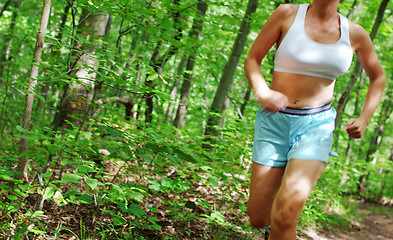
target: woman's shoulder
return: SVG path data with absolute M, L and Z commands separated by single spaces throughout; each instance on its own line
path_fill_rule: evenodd
M 271 18 L 275 20 L 280 22 L 284 21 L 289 20 L 295 17 L 297 13 L 299 6 L 300 5 L 291 4 L 287 3 L 289 4 L 282 4 L 276 8 L 270 17 Z
M 355 50 L 361 47 L 362 47 L 362 45 L 370 42 L 370 38 L 368 32 L 360 25 L 349 20 L 348 19 L 349 25 L 349 32 L 351 44 Z
M 279 6 L 278 6 L 274 12 L 276 14 L 281 16 L 282 17 L 289 17 L 295 14 L 295 16 L 298 10 L 299 6 L 299 5 L 292 4 L 286 3 L 287 4 L 282 4 Z

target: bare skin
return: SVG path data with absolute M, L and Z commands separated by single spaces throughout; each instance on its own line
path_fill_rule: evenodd
M 285 168 L 269 167 L 253 162 L 250 187 L 250 195 L 248 203 L 248 211 L 251 225 L 255 227 L 260 228 L 271 225 L 270 240 L 292 240 L 296 238 L 296 225 L 303 207 L 313 187 L 325 168 L 325 163 L 318 161 L 295 159 L 291 159 Z M 277 8 L 264 25 L 248 54 L 244 67 L 247 79 L 252 87 L 256 98 L 266 111 L 275 112 L 286 107 L 313 107 L 322 105 L 332 101 L 334 92 L 334 81 L 321 78 L 281 72 L 274 72 L 272 82 L 269 87 L 260 70 L 262 60 L 274 44 L 278 47 L 293 23 L 299 6 L 288 4 L 284 4 Z M 349 22 L 351 45 L 365 71 L 369 77 L 370 83 L 365 103 L 359 118 L 351 118 L 345 126 L 346 130 L 350 138 L 361 138 L 375 110 L 381 99 L 386 79 L 382 68 L 373 49 L 371 41 L 367 32 L 357 24 Z M 336 10 L 340 0 L 313 0 L 308 9 L 305 21 L 305 30 L 308 37 L 317 42 L 324 44 L 331 44 L 337 42 L 341 36 L 339 16 Z
M 288 106 L 293 107 L 310 107 L 322 105 L 330 102 L 333 98 L 334 81 L 315 77 L 278 72 L 274 72 L 271 86 L 269 87 L 262 75 L 260 68 L 262 60 L 270 49 L 275 43 L 279 46 L 293 22 L 298 9 L 297 5 L 284 4 L 279 7 L 269 18 L 252 46 L 246 59 L 244 67 L 247 79 L 254 90 L 255 97 L 259 100 L 264 109 L 272 112 L 276 112 Z M 345 127 L 348 133 L 351 138 L 361 138 L 381 98 L 386 81 L 384 73 L 375 53 L 370 39 L 368 34 L 362 27 L 357 24 L 350 22 L 350 36 L 352 47 L 365 71 L 369 75 L 370 86 L 363 109 L 359 117 L 350 120 Z M 339 1 L 325 0 L 315 0 L 310 4 L 306 19 L 305 30 L 308 36 L 314 41 L 325 44 L 330 44 L 336 42 L 340 36 L 339 16 L 337 12 L 337 6 Z M 321 24 L 327 22 L 330 24 Z M 312 23 L 310 26 L 306 23 Z
M 271 215 L 271 231 L 269 239 L 279 239 L 283 240 L 296 239 L 296 235 L 297 219 L 298 219 L 310 193 L 325 168 L 325 163 L 318 161 L 303 160 L 297 159 L 292 159 L 288 164 L 285 170 L 280 187 L 275 197 L 272 208 Z

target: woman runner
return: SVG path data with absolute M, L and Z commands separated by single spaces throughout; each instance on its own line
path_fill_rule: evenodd
M 312 3 L 299 5 L 285 4 L 277 8 L 268 19 L 251 47 L 244 65 L 245 74 L 261 106 L 256 117 L 250 190 L 248 205 L 248 212 L 251 225 L 256 228 L 271 226 L 270 240 L 296 240 L 296 230 L 298 219 L 313 187 L 322 174 L 331 152 L 332 140 L 336 112 L 330 105 L 333 98 L 335 79 L 349 69 L 354 52 L 368 76 L 370 82 L 366 99 L 360 116 L 349 120 L 345 127 L 350 138 L 361 138 L 382 96 L 385 84 L 385 74 L 375 53 L 368 33 L 359 25 L 350 21 L 336 11 L 340 0 L 313 0 Z M 276 44 L 273 78 L 269 87 L 260 70 L 262 60 L 274 44 Z

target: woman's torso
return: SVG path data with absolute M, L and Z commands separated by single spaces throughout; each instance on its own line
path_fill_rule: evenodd
M 331 101 L 333 97 L 335 81 L 327 78 L 287 72 L 278 71 L 274 71 L 272 85 L 269 87 L 273 90 L 279 91 L 288 97 L 289 105 L 291 107 L 313 107 L 325 104 Z M 342 37 L 341 21 L 338 12 L 336 16 L 329 21 L 323 22 L 317 22 L 310 12 L 307 12 L 304 22 L 304 32 L 309 39 L 321 45 L 332 45 L 338 42 Z M 279 48 L 284 38 L 294 23 L 299 7 L 295 5 L 292 5 L 293 11 L 290 17 L 283 22 L 281 35 L 277 42 L 277 48 Z M 350 54 L 354 54 L 352 50 Z

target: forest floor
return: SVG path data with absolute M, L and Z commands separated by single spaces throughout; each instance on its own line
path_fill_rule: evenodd
M 393 240 L 393 207 L 385 206 L 369 203 L 361 203 L 358 207 L 358 212 L 360 215 L 355 222 L 351 223 L 349 227 L 345 228 L 338 228 L 331 230 L 324 230 L 312 231 L 304 230 L 298 234 L 297 240 L 367 240 Z
M 52 201 L 45 201 L 43 208 L 44 215 L 37 217 L 39 221 L 29 226 L 44 225 L 45 233 L 36 238 L 45 240 L 64 239 L 136 239 L 159 240 L 164 239 L 191 240 L 248 240 L 252 239 L 257 240 L 263 239 L 263 234 L 250 230 L 247 217 L 244 209 L 236 208 L 239 204 L 226 205 L 227 199 L 219 196 L 219 188 L 206 185 L 196 181 L 190 181 L 194 190 L 175 193 L 164 191 L 158 192 L 144 199 L 143 210 L 147 213 L 145 219 L 152 219 L 156 218 L 161 230 L 143 227 L 147 222 L 133 222 L 140 223 L 137 229 L 126 223 L 113 226 L 114 218 L 110 213 L 121 211 L 112 204 L 104 205 L 76 203 L 60 207 Z M 381 204 L 358 202 L 354 203 L 357 212 L 347 227 L 335 227 L 328 229 L 304 229 L 298 232 L 297 240 L 393 240 L 393 200 L 389 200 L 385 206 Z M 220 210 L 215 213 L 211 212 L 209 207 L 201 207 L 200 203 L 194 204 L 192 210 L 179 205 L 185 201 L 190 201 L 201 197 L 206 203 L 219 209 L 222 205 L 225 211 L 221 211 L 225 216 L 220 215 Z M 32 194 L 25 201 L 25 208 L 36 209 L 38 194 Z M 10 214 L 4 214 L 0 209 L 0 219 L 12 221 L 10 223 L 20 222 L 24 223 L 28 220 L 22 221 L 12 218 Z M 234 194 L 232 202 L 237 203 L 245 200 L 238 194 Z M 203 218 L 194 218 L 184 221 L 189 212 Z M 8 233 L 15 235 L 20 227 L 14 226 Z M 0 239 L 10 239 L 8 234 L 0 232 Z M 170 175 L 167 179 L 176 179 L 179 177 Z M 132 231 L 132 238 L 124 236 Z M 149 184 L 138 180 L 140 184 Z
M 305 229 L 298 232 L 296 240 L 393 240 L 393 206 L 385 206 L 373 203 L 359 203 L 357 208 L 358 216 L 346 227 L 337 227 L 333 229 L 321 229 L 315 230 Z M 235 232 L 227 232 L 228 230 L 216 226 L 206 232 L 207 227 L 202 224 L 188 224 L 190 225 L 177 228 L 178 236 L 170 239 L 186 240 L 190 239 L 217 240 L 223 240 L 227 239 L 236 240 L 264 240 L 263 234 L 257 234 L 254 232 L 245 231 Z M 87 239 L 77 237 L 64 231 L 59 238 L 47 237 L 38 239 L 46 239 L 50 240 L 59 239 Z M 49 219 L 57 217 L 48 215 L 47 230 L 53 233 L 58 225 L 57 221 L 52 222 Z M 163 232 L 155 231 L 148 235 L 141 239 L 167 239 L 162 237 Z M 76 215 L 69 218 L 77 217 L 80 214 L 88 218 L 86 213 L 91 210 L 80 208 L 77 215 L 73 210 L 68 209 L 69 214 L 64 215 Z M 78 226 L 73 226 L 66 224 L 71 229 L 78 233 Z M 105 238 L 93 237 L 88 239 L 107 239 Z M 189 234 L 182 234 L 185 230 Z M 242 222 L 247 221 L 246 219 L 241 219 Z M 58 213 L 52 215 L 63 214 Z M 172 221 L 168 220 L 168 223 Z M 174 223 L 174 226 L 178 224 Z
M 304 229 L 298 231 L 297 240 L 393 240 L 393 199 L 389 206 L 384 206 L 380 204 L 370 203 L 357 203 L 357 216 L 353 218 L 349 226 L 343 227 L 336 227 L 332 229 L 316 229 L 318 230 Z M 82 219 L 87 225 L 91 225 L 92 211 L 92 206 L 83 204 L 75 208 L 68 205 L 60 209 L 52 204 L 48 204 L 44 209 L 46 216 L 40 220 L 45 224 L 48 235 L 38 237 L 38 239 L 52 240 L 57 239 L 123 239 L 121 238 L 102 238 L 97 235 L 89 237 L 76 237 L 76 235 L 83 236 L 88 234 L 80 232 L 81 228 L 81 224 L 77 219 Z M 171 239 L 185 240 L 192 239 L 215 240 L 223 240 L 227 239 L 236 240 L 263 240 L 263 234 L 249 231 L 241 231 L 239 226 L 237 226 L 238 231 L 234 231 L 214 225 L 207 226 L 200 222 L 195 222 L 186 226 L 181 226 L 175 221 L 167 219 L 167 227 L 161 231 L 154 231 L 146 235 L 147 232 L 140 232 L 146 237 L 136 239 L 146 239 L 150 240 L 169 239 L 162 236 L 167 233 L 169 228 L 176 232 L 177 237 Z M 248 221 L 245 216 L 238 217 L 245 214 L 232 213 L 232 219 L 238 219 L 238 224 L 243 224 Z M 0 233 L 0 239 L 10 239 L 7 236 Z M 96 229 L 86 229 L 84 230 L 91 231 Z M 109 215 L 103 218 L 110 219 Z M 36 201 L 27 201 L 31 203 Z M 123 226 L 126 228 L 130 226 Z

